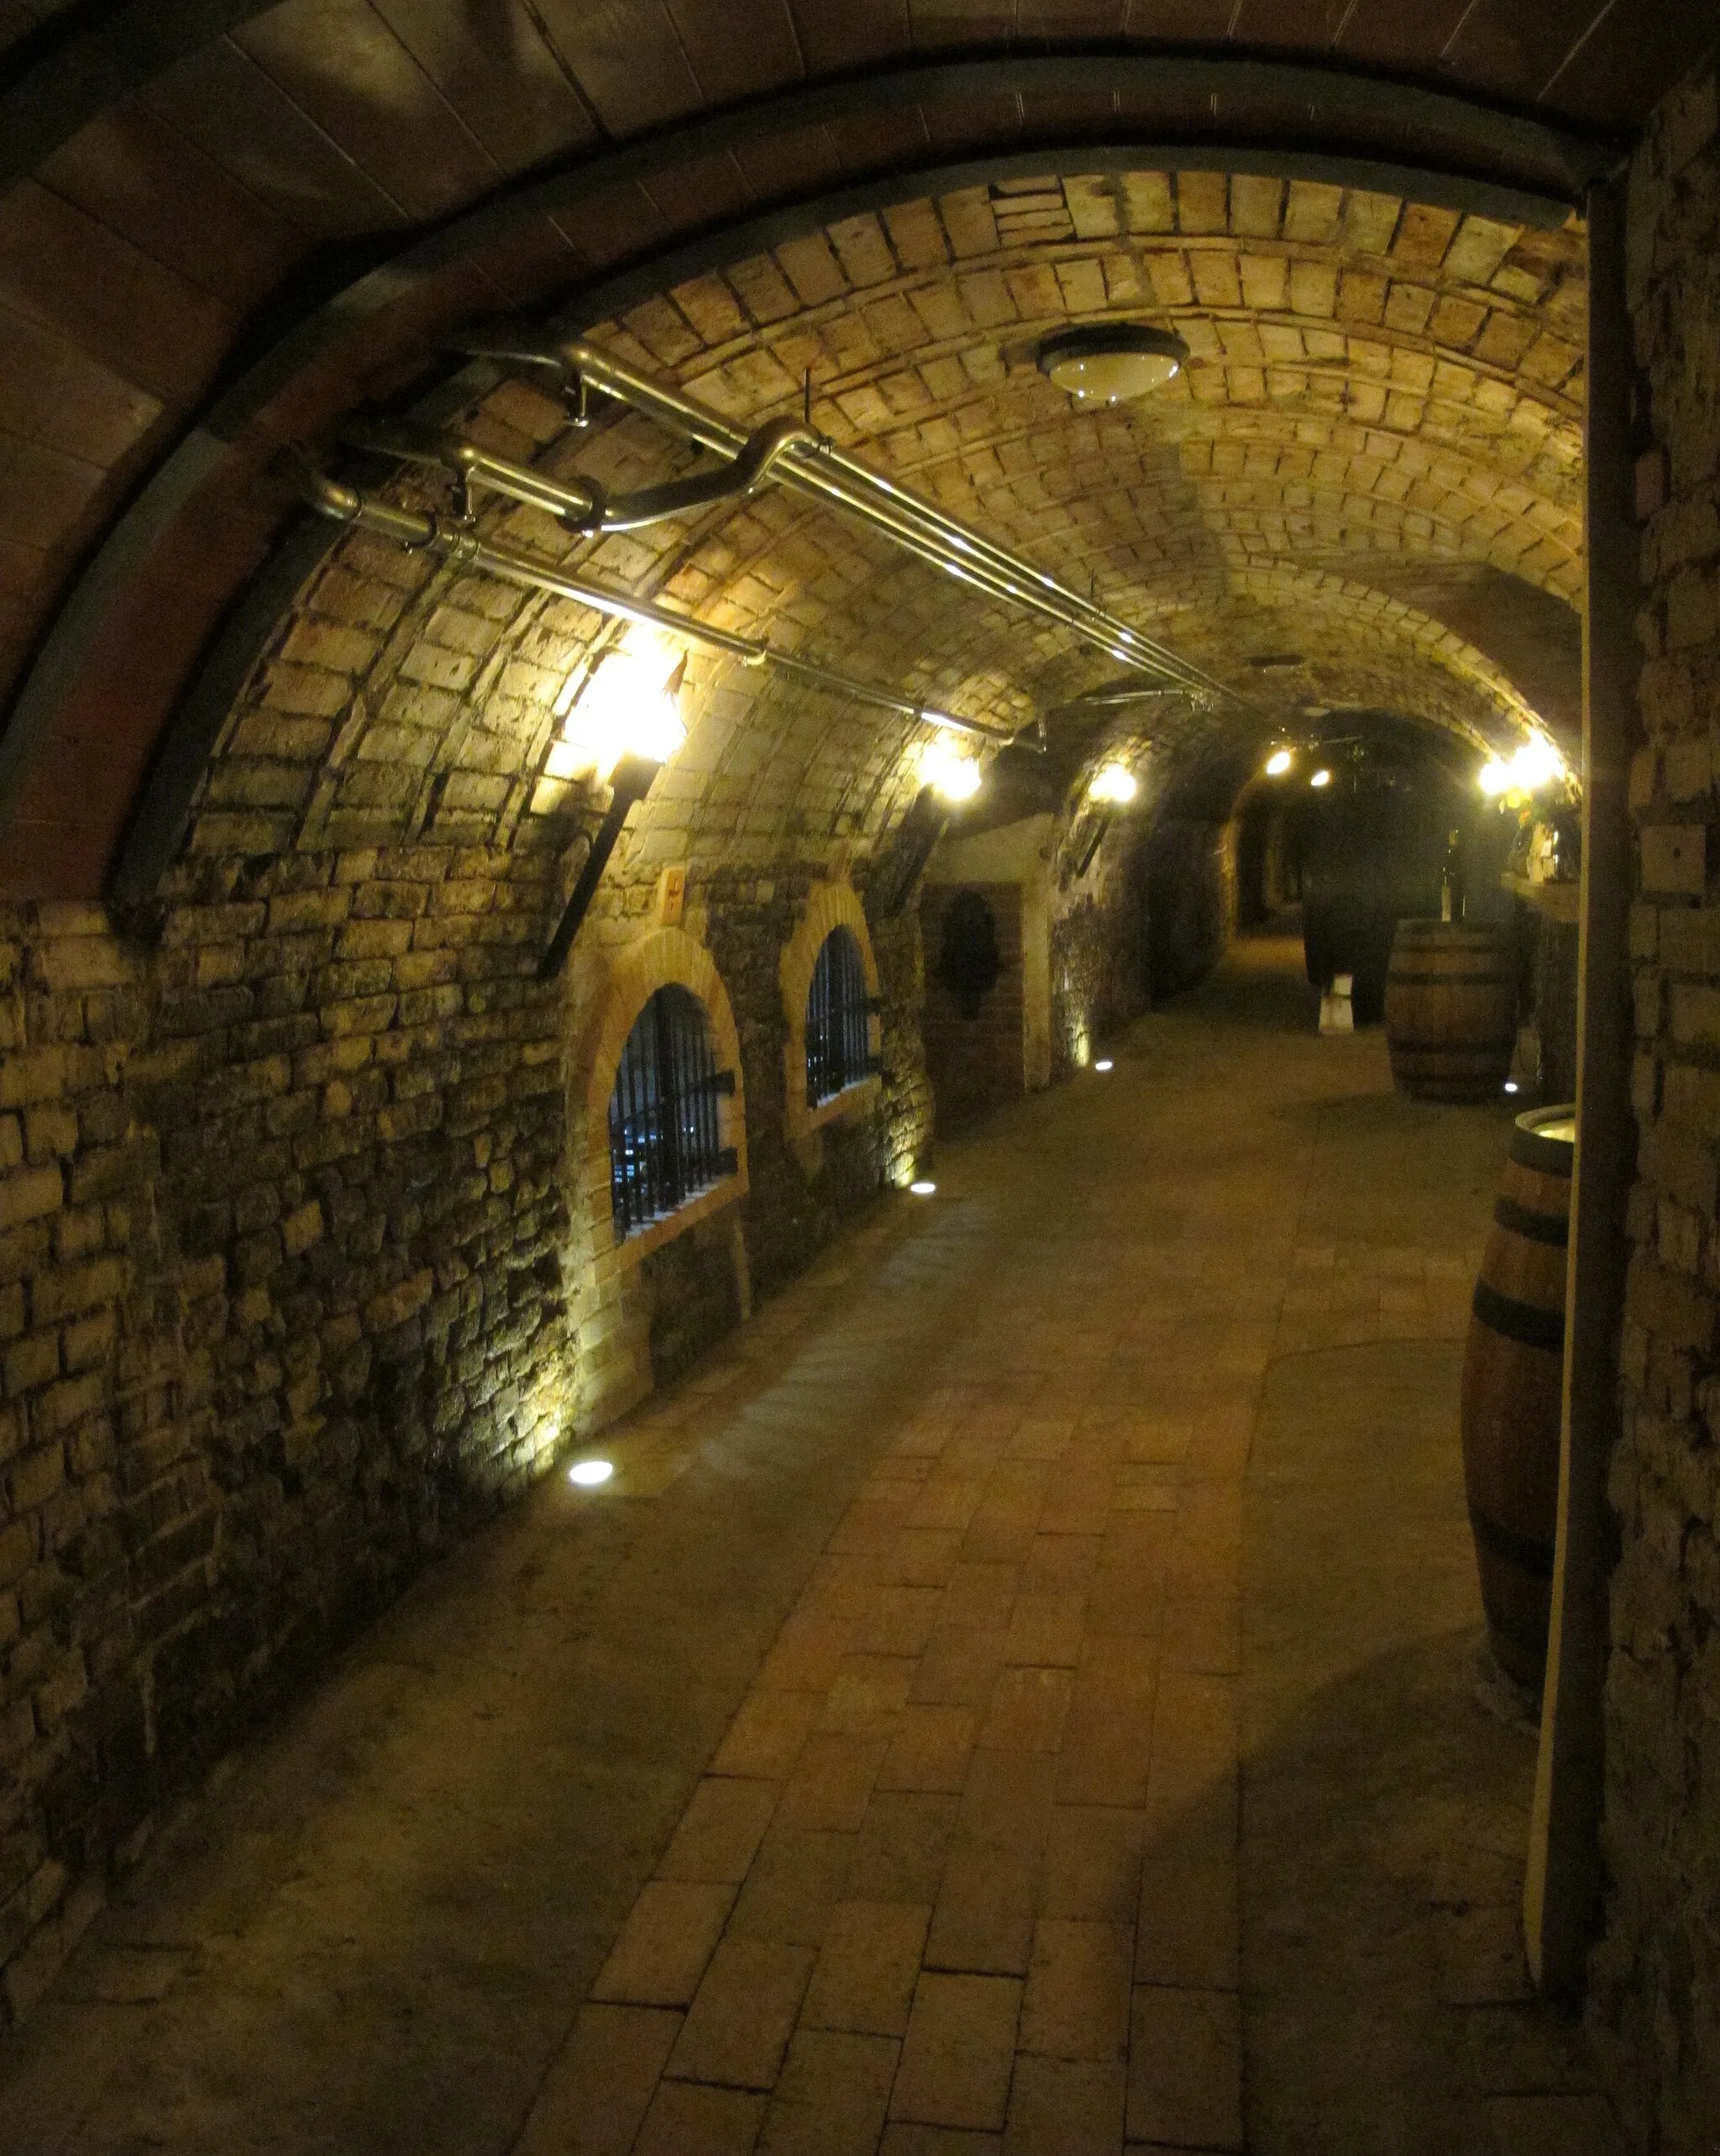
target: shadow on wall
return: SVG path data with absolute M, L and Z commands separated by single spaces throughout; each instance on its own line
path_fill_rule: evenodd
M 1235 935 L 1237 920 L 1237 844 L 1235 822 L 1172 817 L 1156 823 L 1144 842 L 1137 880 L 1144 889 L 1147 923 L 1146 973 L 1148 999 L 1156 1004 L 1202 981 L 1216 965 Z

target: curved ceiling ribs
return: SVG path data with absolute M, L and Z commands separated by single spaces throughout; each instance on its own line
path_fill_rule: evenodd
M 94 18 L 37 3 L 11 97 L 31 97 L 36 170 L 0 202 L 0 675 L 32 664 L 0 746 L 13 888 L 96 889 L 164 721 L 233 595 L 269 555 L 285 511 L 266 466 L 281 441 L 323 438 L 352 408 L 436 380 L 440 335 L 480 312 L 557 305 L 582 329 L 608 309 L 619 344 L 742 416 L 785 407 L 810 365 L 830 430 L 1022 552 L 1037 548 L 1139 625 L 1209 665 L 1302 634 L 1309 695 L 1397 699 L 1471 733 L 1513 716 L 1524 685 L 1486 634 L 1487 606 L 1523 580 L 1567 600 L 1576 590 L 1581 235 L 1558 218 L 1683 64 L 1676 38 L 1628 36 L 1610 13 L 1532 24 L 1502 0 L 1478 0 L 1455 25 L 1358 0 L 1333 43 L 1271 0 L 1180 8 L 1174 37 L 1140 3 L 1051 15 L 1025 0 L 983 21 L 879 0 L 501 5 L 478 18 L 435 0 L 166 0 L 105 10 L 134 39 L 93 76 L 81 54 Z M 636 569 L 828 654 L 889 648 L 913 695 L 934 684 L 1020 711 L 1086 685 L 1071 656 L 989 615 L 910 655 L 875 595 L 914 580 L 847 535 L 801 575 L 805 519 L 776 500 L 681 532 L 674 569 L 648 553 Z M 1026 352 L 1046 328 L 1112 312 L 1175 322 L 1195 352 L 1186 390 L 1134 416 L 1077 415 L 1031 371 Z M 108 537 L 53 625 L 71 569 Z M 839 604 L 830 559 L 863 564 Z M 470 375 L 442 393 L 446 412 L 482 387 Z M 1152 140 L 1191 145 L 1181 158 L 1130 150 Z M 641 472 L 664 471 L 661 443 L 638 450 Z

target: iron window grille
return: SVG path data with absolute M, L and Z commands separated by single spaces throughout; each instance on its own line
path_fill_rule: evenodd
M 613 1220 L 618 1240 L 671 1213 L 695 1196 L 738 1170 L 737 1151 L 721 1143 L 720 1098 L 735 1093 L 734 1073 L 717 1070 L 709 1020 L 700 999 L 686 989 L 670 984 L 654 991 L 631 1031 L 621 1059 L 609 1111 Z
M 805 1030 L 808 1106 L 819 1106 L 872 1073 L 875 1067 L 871 1055 L 869 1020 L 878 1004 L 868 995 L 862 953 L 857 939 L 848 929 L 837 926 L 823 942 L 815 958 L 807 1004 Z

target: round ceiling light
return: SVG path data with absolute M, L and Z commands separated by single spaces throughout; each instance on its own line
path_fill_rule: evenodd
M 1188 356 L 1188 347 L 1172 333 L 1141 323 L 1096 324 L 1057 333 L 1042 340 L 1037 350 L 1037 365 L 1054 386 L 1083 402 L 1111 404 L 1140 398 L 1165 386 L 1179 371 Z

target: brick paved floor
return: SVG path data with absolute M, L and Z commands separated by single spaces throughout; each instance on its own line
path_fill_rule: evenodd
M 563 1669 L 543 1627 L 507 1722 L 506 1785 L 448 1787 L 464 1679 L 397 1701 L 386 1890 L 341 1782 L 377 1776 L 389 1732 L 359 1727 L 302 1806 L 296 1855 L 244 1909 L 212 1913 L 268 1765 L 291 1773 L 291 1731 L 262 1747 L 198 1829 L 215 1847 L 200 1899 L 149 1881 L 97 1930 L 0 2097 L 34 2151 L 459 2150 L 461 2156 L 1062 2156 L 1177 2150 L 1327 2151 L 1602 2149 L 1605 2122 L 1574 2048 L 1526 2005 L 1509 1918 L 1531 1748 L 1467 1696 L 1478 1622 L 1454 1483 L 1455 1352 L 1508 1126 L 1502 1112 L 1419 1109 L 1391 1098 L 1378 1037 L 1319 1041 L 1282 947 L 1246 945 L 1216 984 L 1135 1028 L 1109 1077 L 1088 1075 L 942 1150 L 936 1199 L 894 1202 L 682 1387 L 604 1437 L 619 1471 L 606 1492 L 555 1498 L 554 1522 L 598 1538 L 628 1520 L 643 1576 L 582 1603 L 587 1659 Z M 645 1646 L 658 1663 L 705 1657 L 679 1693 L 621 1687 L 599 1739 L 565 1692 L 605 1673 L 677 1576 L 719 1571 Z M 1458 1818 L 1445 1755 L 1413 1757 L 1368 1671 L 1462 1725 L 1460 1768 L 1481 1781 Z M 402 1995 L 396 1962 L 455 1951 L 422 1917 L 440 1894 L 471 1928 L 459 1951 L 491 1964 L 468 1989 Z M 389 1655 L 408 1663 L 430 1634 L 449 1652 L 507 1661 L 492 1639 L 464 1645 L 433 1583 L 393 1625 Z M 1424 1933 L 1450 1980 L 1403 1976 L 1358 2020 L 1384 1940 Z M 615 1802 L 567 1807 L 562 1782 L 602 1781 L 612 1747 Z M 1455 2036 L 1392 2055 L 1397 2039 L 1455 2013 Z M 471 1624 L 482 1562 L 446 1592 Z M 212 2033 L 239 2045 L 225 2079 L 206 2057 Z M 1380 1525 L 1401 1571 L 1362 1555 Z M 320 1888 L 315 1956 L 293 1965 Z M 428 1816 L 452 1793 L 465 1841 Z M 776 1489 L 753 1513 L 726 1492 Z

